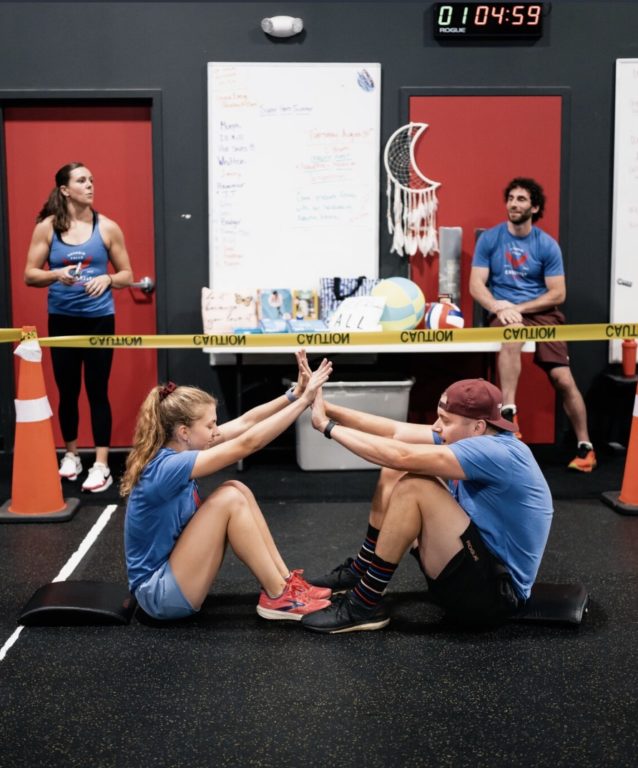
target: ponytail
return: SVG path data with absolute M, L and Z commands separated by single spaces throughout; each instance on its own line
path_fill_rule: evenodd
M 67 204 L 65 196 L 60 192 L 60 187 L 68 185 L 71 172 L 77 168 L 84 167 L 84 163 L 78 162 L 71 162 L 58 170 L 55 175 L 55 181 L 56 185 L 51 191 L 47 200 L 36 217 L 36 222 L 40 222 L 49 216 L 53 215 L 53 228 L 58 233 L 66 232 L 69 228 L 70 224 L 70 220 L 67 208 Z
M 153 388 L 144 401 L 139 411 L 133 438 L 133 447 L 127 458 L 125 471 L 120 484 L 120 496 L 128 496 L 138 481 L 144 469 L 164 444 L 172 438 L 176 427 L 182 424 L 190 427 L 201 415 L 205 406 L 216 405 L 216 399 L 211 395 L 196 387 L 183 386 L 171 387 L 160 385 Z

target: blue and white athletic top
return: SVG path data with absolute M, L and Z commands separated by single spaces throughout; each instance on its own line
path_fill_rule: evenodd
M 472 266 L 490 269 L 488 285 L 495 299 L 509 301 L 516 304 L 535 299 L 547 291 L 545 277 L 565 275 L 561 251 L 557 242 L 543 230 L 533 226 L 530 233 L 522 238 L 510 233 L 506 221 L 481 234 L 476 243 Z
M 84 244 L 74 245 L 65 243 L 57 232 L 54 232 L 48 259 L 50 270 L 58 269 L 71 265 L 77 265 L 79 271 L 75 282 L 72 286 L 57 282 L 50 285 L 48 291 L 48 313 L 72 316 L 99 317 L 114 314 L 114 304 L 112 291 L 109 287 L 98 297 L 91 297 L 85 290 L 85 286 L 88 281 L 100 275 L 107 274 L 108 269 L 109 255 L 100 233 L 98 225 L 99 214 L 93 212 L 93 229 L 90 237 Z
M 460 505 L 479 530 L 485 545 L 508 567 L 517 594 L 527 600 L 536 577 L 549 534 L 553 515 L 553 501 L 546 481 L 528 446 L 509 432 L 502 432 L 495 435 L 485 435 L 468 438 L 446 445 L 455 455 L 466 476 L 466 480 L 448 481 L 450 490 Z M 442 444 L 439 433 L 434 433 L 435 444 Z

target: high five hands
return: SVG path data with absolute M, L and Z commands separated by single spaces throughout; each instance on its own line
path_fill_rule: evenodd
M 311 404 L 320 392 L 322 386 L 329 378 L 332 372 L 332 362 L 325 357 L 314 372 L 310 369 L 305 350 L 301 349 L 295 353 L 298 365 L 298 378 L 294 393 L 298 397 L 304 400 L 307 404 Z

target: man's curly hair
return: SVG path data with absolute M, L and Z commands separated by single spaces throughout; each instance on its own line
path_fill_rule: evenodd
M 519 187 L 527 190 L 530 196 L 531 203 L 534 207 L 538 206 L 538 211 L 532 215 L 532 221 L 535 222 L 542 218 L 545 206 L 546 200 L 542 186 L 533 179 L 524 177 L 518 177 L 511 180 L 504 191 L 504 199 L 506 203 L 510 193 L 515 188 Z

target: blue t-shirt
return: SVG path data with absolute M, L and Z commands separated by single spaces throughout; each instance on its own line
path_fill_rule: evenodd
M 128 500 L 124 528 L 125 553 L 128 575 L 129 587 L 132 592 L 167 561 L 180 534 L 195 512 L 199 504 L 197 484 L 191 475 L 198 451 L 176 451 L 163 447 L 144 469 Z
M 518 596 L 528 598 L 538 570 L 548 537 L 553 515 L 553 503 L 548 485 L 528 446 L 510 433 L 500 433 L 495 435 L 484 435 L 460 440 L 446 446 L 452 451 L 462 467 L 467 479 L 459 481 L 449 481 L 450 489 L 460 505 L 478 528 L 487 547 L 508 567 Z
M 546 292 L 545 277 L 564 275 L 562 255 L 558 243 L 548 234 L 535 226 L 526 237 L 518 237 L 509 233 L 506 221 L 483 232 L 477 240 L 472 265 L 489 269 L 488 285 L 495 299 L 506 300 L 516 304 L 531 300 Z
M 107 274 L 109 258 L 108 251 L 102 239 L 98 225 L 98 214 L 94 212 L 92 234 L 84 244 L 74 245 L 65 243 L 58 233 L 54 231 L 48 259 L 50 269 L 59 269 L 72 264 L 79 266 L 79 273 L 73 285 L 66 285 L 60 282 L 56 282 L 50 285 L 48 291 L 48 314 L 58 314 L 71 316 L 98 317 L 114 314 L 114 303 L 111 289 L 107 288 L 99 297 L 93 297 L 86 293 L 85 286 L 88 281 L 100 275 Z

